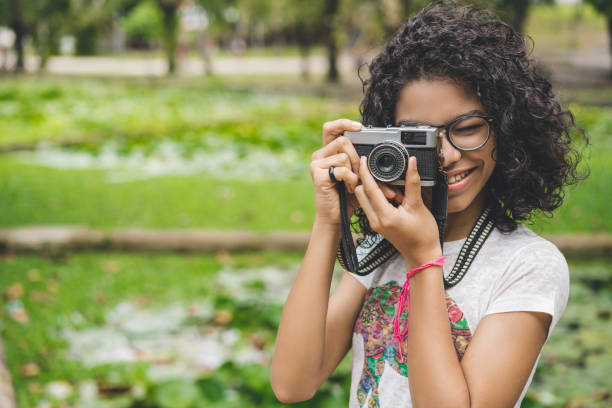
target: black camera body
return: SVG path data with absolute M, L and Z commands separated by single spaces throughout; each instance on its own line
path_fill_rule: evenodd
M 359 156 L 366 156 L 369 169 L 374 178 L 380 181 L 394 185 L 404 185 L 409 156 L 417 156 L 417 167 L 421 180 L 421 186 L 435 186 L 436 175 L 440 165 L 439 160 L 440 139 L 438 128 L 429 126 L 417 125 L 418 126 L 380 127 L 365 127 L 359 132 L 344 131 L 344 135 L 352 142 Z

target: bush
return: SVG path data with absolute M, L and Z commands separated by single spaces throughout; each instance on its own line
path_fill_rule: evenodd
M 122 27 L 125 32 L 129 45 L 134 48 L 150 48 L 161 35 L 162 24 L 159 12 L 155 5 L 149 1 L 144 1 L 137 6 L 122 20 Z

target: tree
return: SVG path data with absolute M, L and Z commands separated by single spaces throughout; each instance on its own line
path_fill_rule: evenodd
M 328 69 L 327 80 L 330 82 L 339 82 L 339 72 L 337 67 L 338 47 L 335 28 L 335 19 L 338 12 L 339 4 L 339 0 L 325 0 L 324 12 L 322 22 L 323 20 L 323 32 L 326 39 L 326 43 L 328 63 Z
M 178 39 L 178 8 L 182 0 L 156 0 L 156 3 L 162 14 L 162 28 L 163 36 L 162 40 L 166 56 L 168 68 L 168 74 L 174 74 L 176 67 L 176 60 L 175 56 Z
M 604 15 L 607 20 L 607 24 L 609 44 L 609 51 L 611 59 L 610 74 L 612 76 L 612 0 L 585 0 L 589 3 L 600 13 Z
M 69 13 L 70 7 L 70 0 L 37 0 L 31 2 L 35 8 L 33 11 L 36 17 L 32 20 L 30 29 L 33 37 L 33 41 L 39 57 L 39 70 L 44 70 L 50 53 L 57 52 L 59 36 L 66 23 L 66 19 Z
M 17 56 L 16 64 L 14 70 L 16 72 L 23 72 L 25 65 L 24 42 L 27 35 L 27 26 L 26 21 L 22 7 L 22 3 L 18 0 L 0 0 L 0 24 L 6 24 L 15 34 L 15 40 L 14 45 Z
M 496 0 L 494 6 L 513 28 L 517 31 L 523 33 L 525 22 L 527 17 L 530 4 L 530 0 Z
M 126 12 L 136 5 L 141 0 L 70 0 L 70 12 L 69 21 L 67 29 L 74 34 L 76 41 L 76 51 L 77 55 L 93 55 L 97 53 L 99 35 L 103 32 L 111 29 L 114 20 L 117 16 Z

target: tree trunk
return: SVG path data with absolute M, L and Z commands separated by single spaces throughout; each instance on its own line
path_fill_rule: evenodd
M 52 50 L 52 45 L 56 40 L 57 35 L 52 28 L 49 23 L 41 23 L 35 32 L 34 37 L 34 43 L 38 53 L 39 57 L 39 66 L 38 68 L 39 72 L 45 71 L 48 59 L 48 58 Z
M 301 63 L 300 64 L 301 75 L 304 80 L 309 80 L 310 76 L 310 66 L 309 62 L 310 52 L 310 37 L 307 29 L 304 23 L 298 22 L 295 27 L 295 32 L 300 54 Z
M 612 78 L 612 15 L 608 17 L 607 21 L 608 33 L 609 49 L 610 61 L 610 75 Z
M 513 6 L 513 13 L 511 23 L 512 27 L 518 32 L 523 33 L 525 23 L 529 6 L 529 0 L 516 0 L 512 2 Z
M 338 53 L 335 35 L 335 27 L 334 23 L 339 4 L 339 0 L 325 0 L 325 7 L 324 15 L 325 23 L 325 31 L 327 39 L 328 69 L 327 80 L 330 82 L 339 82 L 339 73 L 337 65 L 337 55 Z
M 176 51 L 177 43 L 178 15 L 177 17 L 178 2 L 161 0 L 157 0 L 157 4 L 162 12 L 163 20 L 163 39 L 168 68 L 168 74 L 173 75 L 176 70 Z
M 11 17 L 10 28 L 15 32 L 15 42 L 14 44 L 17 55 L 17 59 L 14 71 L 17 72 L 23 72 L 25 65 L 24 58 L 25 60 L 24 49 L 24 41 L 26 34 L 26 27 L 21 10 L 19 0 L 11 0 Z
M 98 29 L 93 24 L 88 26 L 78 28 L 75 32 L 76 41 L 75 48 L 76 55 L 83 56 L 88 56 L 95 55 L 98 51 Z
M 200 49 L 203 61 L 204 69 L 204 73 L 209 76 L 212 76 L 214 73 L 211 54 L 208 45 L 208 37 L 205 30 L 201 34 L 199 38 L 200 45 Z

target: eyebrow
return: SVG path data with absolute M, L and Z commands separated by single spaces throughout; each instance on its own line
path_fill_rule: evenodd
M 398 122 L 396 126 L 411 126 L 424 125 L 436 127 L 445 126 L 443 125 L 451 122 L 459 117 L 466 115 L 477 114 L 485 115 L 485 113 L 478 109 L 474 109 L 460 114 L 449 120 L 443 123 L 445 124 L 433 125 L 428 123 L 416 120 L 410 119 L 403 119 Z

